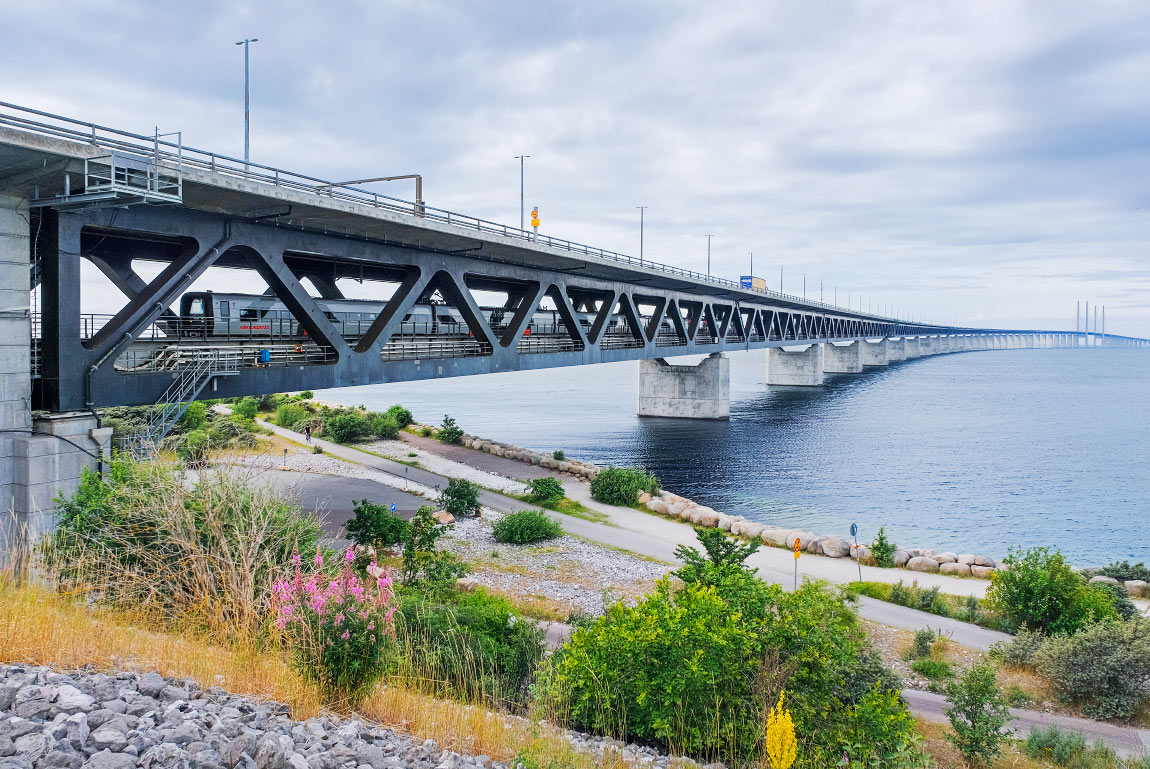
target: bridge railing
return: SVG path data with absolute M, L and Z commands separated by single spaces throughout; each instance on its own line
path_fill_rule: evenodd
M 515 227 L 476 217 L 384 195 L 354 186 L 332 182 L 175 143 L 161 137 L 140 135 L 0 101 L 0 124 L 45 135 L 87 143 L 107 149 L 124 151 L 170 163 L 174 167 L 190 167 L 360 205 L 534 244 L 665 273 L 717 286 L 761 295 L 765 298 L 841 313 L 891 320 L 895 318 L 839 306 L 779 292 L 743 287 L 739 282 Z

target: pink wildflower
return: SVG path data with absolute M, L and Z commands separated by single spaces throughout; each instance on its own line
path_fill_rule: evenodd
M 346 554 L 346 559 L 348 563 L 353 562 L 355 558 L 354 549 L 351 547 L 349 547 Z
M 323 563 L 323 558 L 321 550 L 317 547 L 315 558 L 315 564 L 317 568 L 322 567 Z
M 347 632 L 346 630 L 341 634 L 340 638 L 344 640 L 348 640 L 350 635 L 348 630 Z
M 337 626 L 341 625 L 344 619 L 345 619 L 345 615 L 341 612 L 336 615 L 334 623 Z
M 298 566 L 301 564 L 301 558 L 297 550 L 293 554 L 291 561 L 293 565 Z

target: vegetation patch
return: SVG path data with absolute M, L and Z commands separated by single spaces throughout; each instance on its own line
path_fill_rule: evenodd
M 524 510 L 505 515 L 493 524 L 493 535 L 498 542 L 517 544 L 529 544 L 559 537 L 564 533 L 560 524 L 550 519 L 545 513 L 534 510 Z
M 660 489 L 659 480 L 652 474 L 633 468 L 617 468 L 611 467 L 600 471 L 591 482 L 590 489 L 593 498 L 603 503 L 620 506 L 632 506 L 637 504 L 640 491 L 655 495 Z
M 942 593 L 938 587 L 923 588 L 915 581 L 908 585 L 900 580 L 894 584 L 875 582 L 855 582 L 844 588 L 858 594 L 912 608 L 941 616 L 954 618 L 996 630 L 1004 629 L 1004 624 L 998 616 L 987 611 L 983 602 L 972 596 L 959 596 Z

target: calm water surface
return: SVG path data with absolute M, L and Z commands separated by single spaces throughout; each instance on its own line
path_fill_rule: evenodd
M 598 464 L 642 465 L 656 472 L 666 487 L 722 511 L 772 523 L 846 534 L 852 521 L 859 524 L 860 540 L 869 541 L 880 524 L 901 544 L 1004 555 L 1010 545 L 1050 545 L 1083 565 L 1117 559 L 1150 560 L 1150 352 L 1116 349 L 987 351 L 932 357 L 829 379 L 824 388 L 765 388 L 765 352 L 731 353 L 731 420 L 727 422 L 640 418 L 635 415 L 636 362 L 340 389 L 316 393 L 319 398 L 378 409 L 402 402 L 423 422 L 437 423 L 449 412 L 470 433 L 538 450 L 560 450 Z

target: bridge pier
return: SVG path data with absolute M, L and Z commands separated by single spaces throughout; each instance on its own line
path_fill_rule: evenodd
M 637 414 L 643 416 L 701 419 L 730 419 L 730 363 L 727 357 L 719 353 L 713 353 L 696 365 L 671 365 L 661 358 L 640 360 L 639 365 Z
M 937 337 L 926 336 L 918 338 L 918 354 L 921 356 L 930 356 L 937 353 Z
M 901 362 L 906 360 L 906 339 L 905 337 L 896 339 L 887 339 L 888 349 L 888 362 Z
M 826 344 L 824 350 L 824 373 L 861 373 L 863 369 L 862 352 L 862 343 L 858 341 L 843 345 Z
M 789 351 L 780 347 L 768 348 L 766 381 L 768 385 L 789 386 L 821 386 L 824 382 L 825 353 L 823 344 L 812 344 L 801 351 Z
M 916 358 L 921 356 L 920 347 L 920 337 L 914 337 L 912 338 L 904 338 L 904 348 L 905 358 L 908 360 Z
M 863 365 L 866 366 L 885 366 L 889 364 L 888 351 L 888 340 L 883 339 L 876 342 L 872 342 L 868 340 L 861 340 Z
M 90 412 L 55 413 L 33 419 L 31 409 L 31 333 L 29 313 L 30 267 L 30 233 L 26 200 L 0 194 L 0 569 L 11 568 L 20 573 L 26 570 L 31 547 L 54 527 L 54 499 L 59 493 L 70 494 L 77 489 L 82 467 L 96 468 L 100 450 L 106 451 L 112 429 L 98 429 L 96 418 Z

